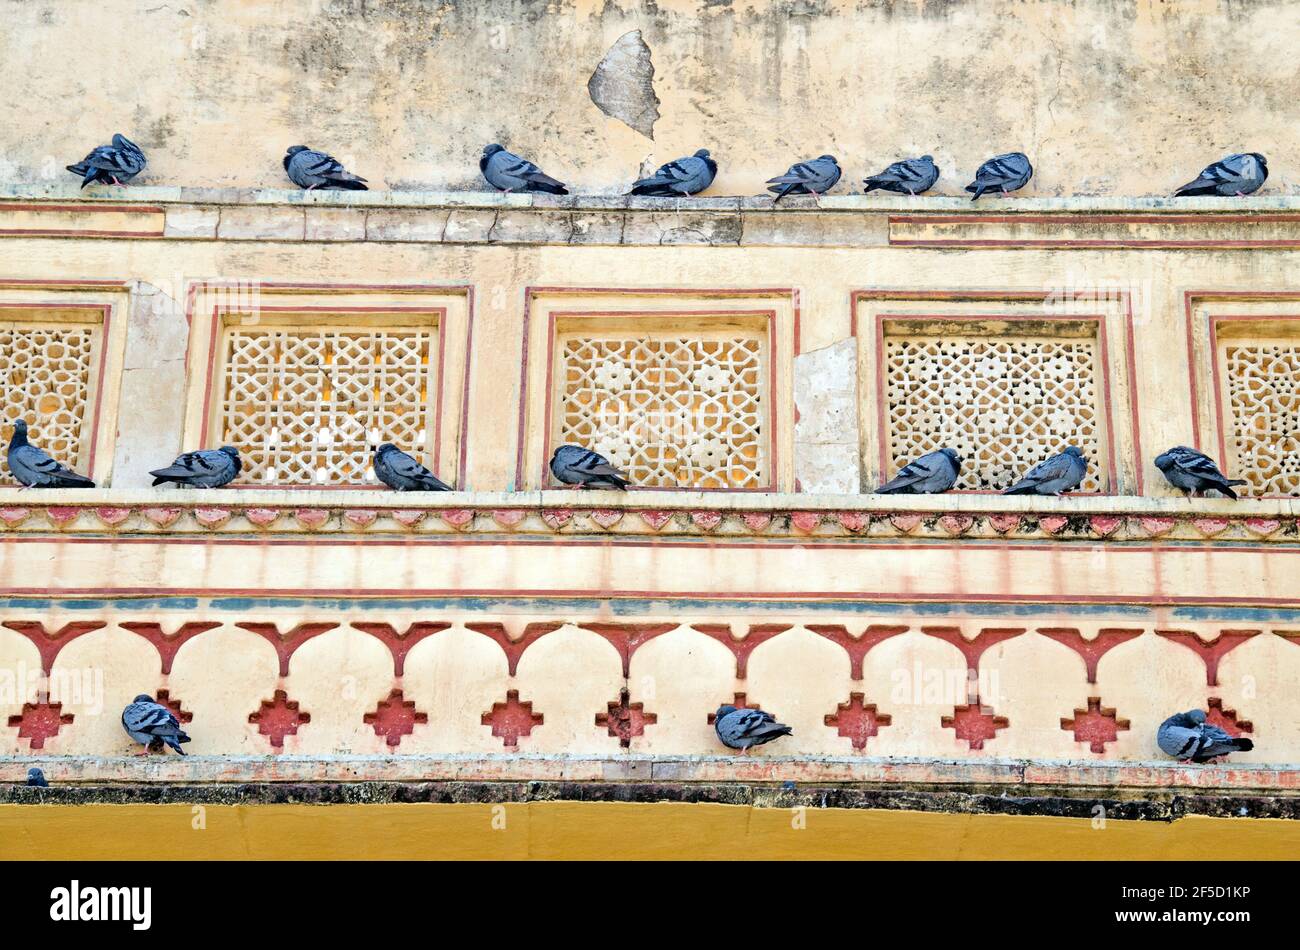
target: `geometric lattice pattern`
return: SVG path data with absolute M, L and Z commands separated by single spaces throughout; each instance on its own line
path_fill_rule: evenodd
M 348 328 L 227 327 L 224 339 L 224 376 L 220 414 L 220 443 L 238 446 L 244 466 L 240 481 L 279 485 L 358 484 L 372 479 L 369 448 L 387 440 L 418 456 L 431 448 L 427 422 L 430 359 L 437 335 L 434 329 Z
M 56 459 L 70 466 L 77 466 L 80 459 L 97 327 L 81 324 L 33 324 L 19 322 L 0 324 L 0 403 L 4 445 L 8 444 L 12 422 L 21 416 L 29 423 L 29 438 Z M 5 468 L 4 481 L 14 481 Z
M 689 335 L 577 336 L 561 339 L 560 389 L 556 424 L 557 443 L 573 443 L 593 449 L 630 474 L 630 481 L 638 486 L 713 489 L 760 488 L 768 484 L 768 433 L 764 425 L 768 398 L 764 382 L 766 355 L 762 333 L 741 330 L 703 331 Z
M 1230 415 L 1230 436 L 1236 459 L 1233 476 L 1247 479 L 1253 493 L 1300 495 L 1300 343 L 1281 343 L 1272 344 L 1228 345 L 1225 350 L 1226 374 Z
M 1097 344 L 1094 338 L 1047 338 L 898 336 L 885 338 L 885 351 L 891 472 L 921 455 L 945 446 L 955 449 L 964 459 L 958 489 L 1000 490 L 1015 482 L 1029 468 L 1068 445 L 1078 446 L 1089 460 L 1089 469 L 1079 491 L 1102 491 L 1098 462 Z

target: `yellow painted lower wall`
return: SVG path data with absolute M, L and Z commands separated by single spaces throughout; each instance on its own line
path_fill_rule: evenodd
M 1236 819 L 1189 816 L 1170 823 L 1110 820 L 1101 827 L 1086 819 L 842 809 L 784 809 L 715 804 L 534 802 L 524 804 L 242 805 L 220 806 L 158 805 L 0 805 L 0 860 L 148 859 L 152 860 L 281 859 L 886 859 L 993 860 L 1004 859 L 1287 860 L 1300 855 L 1300 822 L 1274 819 Z

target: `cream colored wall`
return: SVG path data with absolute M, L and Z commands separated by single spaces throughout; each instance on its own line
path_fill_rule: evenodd
M 0 53 L 8 100 L 23 106 L 7 117 L 0 149 L 0 180 L 76 182 L 61 169 L 119 130 L 146 149 L 151 165 L 141 183 L 279 187 L 285 147 L 299 142 L 329 150 L 380 189 L 481 189 L 476 162 L 483 145 L 500 140 L 585 193 L 622 193 L 641 169 L 709 146 L 722 166 L 715 194 L 754 194 L 792 162 L 827 152 L 838 153 L 846 173 L 839 192 L 859 191 L 861 177 L 904 155 L 933 154 L 942 171 L 941 193 L 958 194 L 979 162 L 1002 151 L 1025 150 L 1036 164 L 1031 194 L 1166 194 L 1228 151 L 1261 151 L 1273 161 L 1269 191 L 1297 193 L 1300 131 L 1287 117 L 1300 92 L 1293 61 L 1300 9 L 1285 0 L 1234 3 L 1199 0 L 1070 3 L 1063 0 L 850 3 L 779 0 L 663 0 L 651 5 L 596 2 L 384 3 L 331 0 L 142 5 L 126 0 L 8 5 Z M 618 38 L 639 29 L 651 52 L 660 117 L 651 141 L 593 105 L 586 81 Z

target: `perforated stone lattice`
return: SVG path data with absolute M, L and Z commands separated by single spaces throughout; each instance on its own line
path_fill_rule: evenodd
M 1230 475 L 1248 480 L 1252 492 L 1262 493 L 1300 495 L 1300 343 L 1232 345 L 1225 348 L 1228 410 L 1228 438 L 1237 462 Z
M 731 331 L 696 336 L 576 337 L 562 339 L 557 428 L 558 442 L 580 444 L 595 450 L 629 473 L 633 484 L 652 487 L 761 488 L 768 483 L 768 433 L 765 419 L 768 409 L 765 379 L 766 347 L 762 334 Z
M 426 419 L 430 395 L 429 367 L 437 333 L 434 329 L 378 328 L 257 328 L 229 327 L 224 338 L 225 363 L 220 424 L 222 442 L 238 445 L 245 465 L 239 481 L 282 485 L 353 484 L 373 481 L 369 454 L 374 445 L 388 440 L 417 456 L 432 447 Z
M 76 467 L 82 450 L 96 330 L 93 326 L 70 324 L 31 324 L 23 323 L 0 323 L 0 404 L 4 409 L 2 437 L 6 446 L 11 434 L 13 420 L 20 417 L 29 422 L 29 438 L 56 459 L 70 466 Z M 17 484 L 5 467 L 0 477 L 3 484 Z
M 921 455 L 945 446 L 960 452 L 964 461 L 957 489 L 1000 490 L 1015 482 L 1028 468 L 1072 443 L 1088 456 L 1089 470 L 1079 491 L 1103 491 L 1104 484 L 1099 462 L 1099 438 L 1097 384 L 1097 344 L 1095 339 L 1069 338 L 947 337 L 901 336 L 885 340 L 888 438 L 892 472 Z

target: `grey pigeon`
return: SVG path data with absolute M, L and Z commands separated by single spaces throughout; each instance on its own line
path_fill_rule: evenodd
M 1155 464 L 1162 472 L 1170 484 L 1193 497 L 1211 490 L 1215 490 L 1234 500 L 1238 497 L 1231 486 L 1248 484 L 1246 479 L 1229 479 L 1224 476 L 1211 458 L 1187 446 L 1176 446 L 1155 458 Z
M 49 787 L 49 784 L 40 768 L 33 767 L 29 769 L 26 784 L 31 787 Z
M 479 165 L 481 172 L 490 185 L 504 192 L 540 192 L 561 195 L 569 193 L 565 184 L 543 173 L 537 165 L 506 150 L 500 144 L 492 144 L 485 147 Z
M 599 454 L 576 445 L 562 445 L 556 449 L 549 463 L 552 474 L 562 483 L 587 488 L 599 488 L 624 490 L 628 487 L 627 474 L 614 467 L 609 461 Z
M 842 173 L 835 157 L 831 155 L 823 155 L 813 160 L 792 165 L 784 174 L 768 180 L 768 190 L 775 193 L 775 202 L 790 194 L 811 194 L 817 197 L 829 191 L 839 180 Z
M 68 171 L 83 177 L 81 189 L 93 182 L 117 185 L 123 185 L 130 181 L 144 169 L 147 163 L 143 151 L 123 135 L 115 134 L 112 139 L 112 145 L 97 146 L 80 162 L 66 167 Z
M 751 747 L 769 742 L 792 733 L 791 727 L 777 722 L 771 714 L 758 709 L 748 708 L 738 708 L 732 705 L 725 704 L 719 707 L 715 715 L 715 731 L 720 741 L 729 748 L 741 750 L 741 754 L 747 754 Z
M 441 481 L 413 457 L 390 443 L 384 443 L 378 447 L 374 455 L 373 464 L 376 476 L 386 485 L 397 491 L 452 491 L 451 487 Z
M 1020 189 L 1029 181 L 1033 174 L 1033 169 L 1026 155 L 1020 152 L 1013 152 L 994 157 L 982 164 L 976 173 L 974 181 L 965 187 L 966 191 L 973 193 L 972 202 L 988 191 L 1000 190 L 1004 194 Z
M 71 470 L 52 458 L 45 451 L 27 442 L 28 428 L 26 421 L 18 418 L 13 425 L 13 433 L 7 455 L 8 466 L 12 475 L 25 487 L 48 488 L 93 488 L 96 484 L 92 480 Z
M 1087 471 L 1087 460 L 1077 447 L 1069 446 L 1061 453 L 1047 459 L 1030 469 L 1023 479 L 1004 491 L 1003 494 L 1022 494 L 1055 495 L 1070 491 L 1079 485 Z
M 905 159 L 890 165 L 881 173 L 864 179 L 864 194 L 879 189 L 915 196 L 929 190 L 939 178 L 939 170 L 930 155 L 925 155 L 919 158 Z
M 944 448 L 925 455 L 906 465 L 895 478 L 878 488 L 876 493 L 929 494 L 947 492 L 955 483 L 961 468 L 961 456 L 952 448 Z
M 346 171 L 342 164 L 330 155 L 297 144 L 288 149 L 282 162 L 289 178 L 300 187 L 307 190 L 368 190 L 365 179 Z
M 190 737 L 181 730 L 179 721 L 169 708 L 158 703 L 149 694 L 139 694 L 122 712 L 122 724 L 127 733 L 135 742 L 143 744 L 146 748 L 140 755 L 146 755 L 156 749 L 160 751 L 165 744 L 184 756 L 181 743 L 190 742 Z
M 677 159 L 661 166 L 652 176 L 634 182 L 630 194 L 635 195 L 668 197 L 695 195 L 705 190 L 712 184 L 717 172 L 717 164 L 710 156 L 709 149 L 700 149 L 693 156 Z
M 1198 708 L 1187 712 L 1175 714 L 1164 721 L 1157 730 L 1157 744 L 1163 752 L 1178 759 L 1201 763 L 1235 751 L 1251 751 L 1255 745 L 1249 738 L 1234 738 L 1221 728 L 1206 722 L 1206 713 Z
M 153 487 L 170 482 L 187 487 L 206 489 L 221 487 L 234 479 L 242 469 L 242 462 L 236 449 L 230 446 L 224 446 L 216 450 L 201 450 L 181 454 L 169 467 L 149 472 L 154 476 Z
M 1268 172 L 1265 156 L 1259 153 L 1239 153 L 1230 155 L 1206 167 L 1195 180 L 1182 186 L 1175 191 L 1175 196 L 1215 195 L 1220 196 L 1242 196 L 1252 194 L 1262 186 L 1267 178 Z

